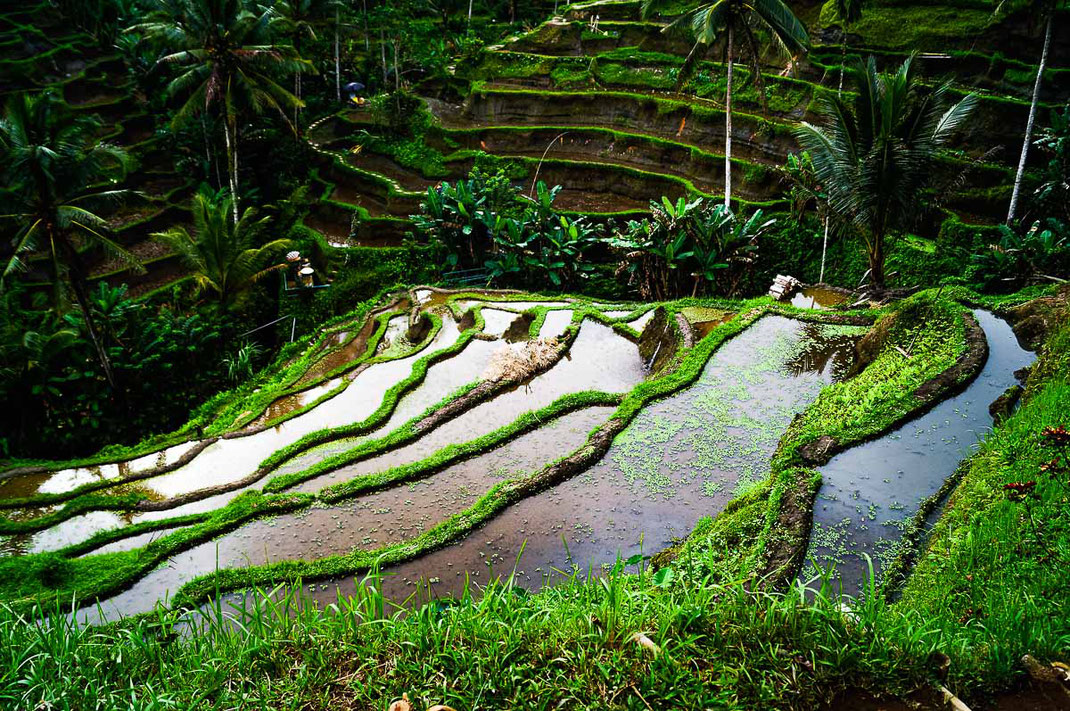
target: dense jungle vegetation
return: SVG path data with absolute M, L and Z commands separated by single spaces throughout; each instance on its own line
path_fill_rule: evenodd
M 597 0 L 570 4 L 538 0 L 45 0 L 0 10 L 0 441 L 0 705 L 4 708 L 744 708 L 1070 708 L 1070 36 L 1070 6 L 1063 0 Z M 540 585 L 520 572 L 534 508 L 603 511 L 599 473 L 609 466 L 619 489 L 645 493 L 591 525 L 582 515 L 541 535 L 566 551 Z M 442 515 L 413 514 L 420 486 L 466 467 L 485 478 L 432 497 Z M 625 541 L 626 516 L 657 500 L 673 534 Z M 840 459 L 921 437 L 904 458 Z M 584 552 L 591 541 L 620 539 L 615 563 Z M 264 553 L 220 554 L 249 531 Z M 448 557 L 463 545 L 481 547 L 476 565 Z M 461 586 L 439 599 L 430 588 L 448 574 Z M 491 535 L 506 528 L 519 538 L 512 549 Z M 848 484 L 836 479 L 836 464 L 856 467 Z M 368 524 L 330 540 L 350 518 Z M 895 494 L 878 507 L 878 478 Z

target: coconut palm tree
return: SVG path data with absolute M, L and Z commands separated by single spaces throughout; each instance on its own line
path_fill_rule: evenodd
M 182 258 L 191 271 L 199 293 L 212 293 L 221 306 L 230 307 L 236 305 L 238 298 L 252 286 L 273 272 L 284 268 L 285 264 L 277 261 L 277 256 L 291 245 L 289 240 L 277 239 L 258 246 L 257 241 L 270 218 L 257 218 L 253 208 L 246 209 L 237 222 L 231 222 L 227 214 L 233 211 L 233 196 L 217 198 L 197 193 L 192 202 L 193 232 L 179 225 L 154 235 L 172 247 Z
M 0 219 L 13 224 L 13 237 L 0 285 L 15 272 L 27 269 L 29 256 L 44 255 L 56 284 L 57 303 L 62 304 L 66 285 L 74 295 L 108 383 L 113 389 L 117 386 L 106 351 L 93 318 L 87 291 L 88 272 L 81 251 L 96 246 L 137 266 L 137 259 L 108 236 L 107 222 L 93 211 L 105 204 L 119 202 L 128 192 L 109 187 L 124 178 L 131 160 L 123 149 L 98 141 L 100 122 L 71 111 L 63 101 L 48 93 L 14 95 L 6 103 L 0 125 L 0 166 L 7 188 L 0 196 L 3 207 Z
M 976 97 L 971 94 L 951 106 L 949 84 L 919 91 L 913 75 L 913 57 L 908 58 L 895 73 L 878 73 L 874 57 L 864 64 L 856 60 L 847 69 L 859 88 L 851 106 L 840 97 L 821 96 L 819 112 L 824 121 L 821 127 L 804 122 L 795 131 L 799 143 L 811 156 L 814 173 L 827 195 L 829 210 L 836 220 L 856 232 L 864 242 L 868 258 L 870 283 L 878 291 L 885 287 L 884 265 L 886 240 L 909 227 L 919 212 L 923 192 L 929 184 L 938 152 L 949 143 L 956 130 L 961 127 L 975 105 Z
M 289 38 L 297 56 L 301 57 L 301 41 L 306 37 L 313 41 L 317 39 L 315 27 L 335 4 L 335 0 L 278 0 L 272 5 L 264 8 L 276 18 L 277 30 Z M 298 101 L 294 106 L 293 124 L 298 135 L 300 134 L 300 114 L 302 91 L 302 66 L 297 66 L 294 72 L 294 95 Z
M 228 170 L 234 222 L 238 221 L 239 126 L 245 113 L 261 114 L 270 109 L 276 111 L 289 124 L 286 110 L 301 104 L 295 96 L 277 83 L 275 77 L 311 67 L 309 63 L 299 58 L 293 46 L 273 44 L 271 40 L 271 13 L 252 14 L 239 0 L 155 0 L 156 6 L 148 21 L 130 28 L 159 43 L 167 52 L 158 62 L 178 66 L 181 72 L 167 87 L 171 97 L 185 97 L 171 124 L 177 127 L 204 111 L 214 108 L 222 113 L 228 160 Z
M 758 34 L 766 31 L 775 44 L 793 56 L 807 50 L 809 38 L 804 26 L 782 0 L 713 0 L 694 4 L 665 30 L 688 23 L 696 41 L 679 73 L 678 86 L 682 84 L 704 51 L 724 35 L 725 41 L 726 82 L 725 105 L 726 126 L 725 143 L 725 206 L 730 207 L 732 189 L 731 176 L 733 65 L 737 55 L 737 37 L 741 38 L 747 49 L 751 64 L 752 76 L 761 89 L 762 75 Z M 678 13 L 681 5 L 677 0 L 644 0 L 641 10 L 644 18 L 656 13 Z
M 1007 225 L 1011 224 L 1016 218 L 1021 186 L 1033 133 L 1041 83 L 1046 67 L 1051 40 L 1056 6 L 1056 0 L 1041 0 L 1038 4 L 1040 13 L 1046 16 L 1045 27 L 1045 35 L 1040 60 L 1032 94 L 1030 109 L 1028 114 L 1023 143 L 1008 210 Z

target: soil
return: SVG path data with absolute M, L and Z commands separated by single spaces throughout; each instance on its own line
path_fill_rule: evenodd
M 139 242 L 127 248 L 130 253 L 141 263 L 149 262 L 173 253 L 172 249 L 163 242 L 150 238 Z M 119 256 L 110 256 L 92 268 L 90 276 L 94 277 L 112 273 L 124 268 L 132 268 L 128 262 Z
M 943 711 L 950 707 L 935 689 L 922 689 L 907 695 L 905 699 L 893 698 L 878 698 L 868 691 L 856 687 L 839 693 L 827 704 L 821 707 L 822 711 Z M 969 701 L 969 708 L 973 711 L 1070 711 L 1070 695 L 1051 684 L 1045 685 L 1031 681 L 1016 688 L 1002 692 L 990 698 Z
M 402 166 L 389 157 L 369 152 L 357 154 L 349 153 L 346 158 L 346 162 L 356 167 L 390 177 L 399 183 L 404 190 L 411 192 L 424 192 L 428 188 L 439 184 L 445 179 L 454 180 L 461 176 L 454 175 L 441 179 L 427 178 L 413 170 Z

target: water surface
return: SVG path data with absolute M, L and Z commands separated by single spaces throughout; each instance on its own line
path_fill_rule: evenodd
M 922 502 L 938 492 L 962 459 L 970 455 L 993 425 L 987 406 L 1016 382 L 1013 372 L 1033 362 L 1035 355 L 1021 348 L 1009 324 L 990 313 L 976 310 L 974 314 L 985 333 L 991 354 L 980 374 L 963 392 L 944 401 L 925 414 L 877 440 L 846 450 L 819 469 L 823 480 L 815 502 L 813 529 L 806 559 L 824 567 L 836 564 L 836 579 L 848 594 L 858 594 L 867 573 L 863 553 L 871 556 L 878 574 L 895 558 L 905 525 L 914 518 Z M 800 577 L 806 578 L 816 571 L 809 562 Z

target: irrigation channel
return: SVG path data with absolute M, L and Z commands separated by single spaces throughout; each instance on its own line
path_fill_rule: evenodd
M 41 530 L 0 540 L 3 555 L 76 550 L 78 555 L 159 555 L 151 568 L 122 592 L 76 613 L 88 621 L 147 612 L 191 581 L 215 571 L 296 561 L 319 561 L 414 546 L 385 570 L 384 591 L 391 600 L 457 595 L 469 584 L 513 573 L 518 584 L 532 590 L 574 572 L 601 572 L 620 559 L 664 549 L 768 476 L 770 456 L 791 420 L 854 364 L 856 341 L 867 329 L 766 313 L 714 350 L 695 381 L 645 405 L 614 438 L 603 456 L 547 488 L 526 495 L 475 527 L 466 527 L 424 553 L 415 543 L 457 519 L 502 485 L 526 480 L 588 446 L 591 433 L 611 420 L 620 398 L 673 364 L 660 350 L 676 351 L 678 325 L 700 340 L 738 315 L 721 309 L 691 306 L 658 317 L 652 308 L 571 300 L 540 300 L 510 292 L 452 292 L 420 288 L 356 323 L 322 334 L 294 386 L 264 393 L 261 415 L 250 411 L 243 427 L 223 438 L 187 442 L 125 462 L 20 475 L 0 483 L 0 499 L 63 493 L 88 486 L 94 496 L 141 492 L 150 505 L 81 511 Z M 810 552 L 817 560 L 836 560 L 847 590 L 856 590 L 862 571 L 860 552 L 871 552 L 883 566 L 923 501 L 937 493 L 988 424 L 987 406 L 1013 382 L 1013 372 L 1032 361 L 1004 322 L 985 312 L 976 313 L 992 350 L 982 373 L 965 391 L 879 440 L 845 451 L 823 467 Z M 249 490 L 306 496 L 296 508 L 226 527 L 210 540 L 172 545 L 194 521 L 171 518 L 216 512 Z M 305 600 L 326 604 L 354 590 L 354 576 L 310 581 L 301 592 Z M 3 510 L 10 521 L 61 515 L 69 501 Z M 546 360 L 523 376 L 502 379 L 501 364 L 532 357 L 540 351 Z M 842 296 L 813 290 L 795 298 L 798 308 L 826 309 Z M 601 393 L 597 402 L 558 407 L 576 393 Z M 161 473 L 124 484 L 118 480 L 163 464 Z M 124 529 L 144 522 L 159 522 L 157 530 Z M 408 327 L 422 320 L 436 325 L 419 333 Z M 288 446 L 286 454 L 265 468 L 267 457 Z M 650 341 L 657 341 L 653 357 L 639 355 Z M 464 455 L 442 457 L 469 443 Z

